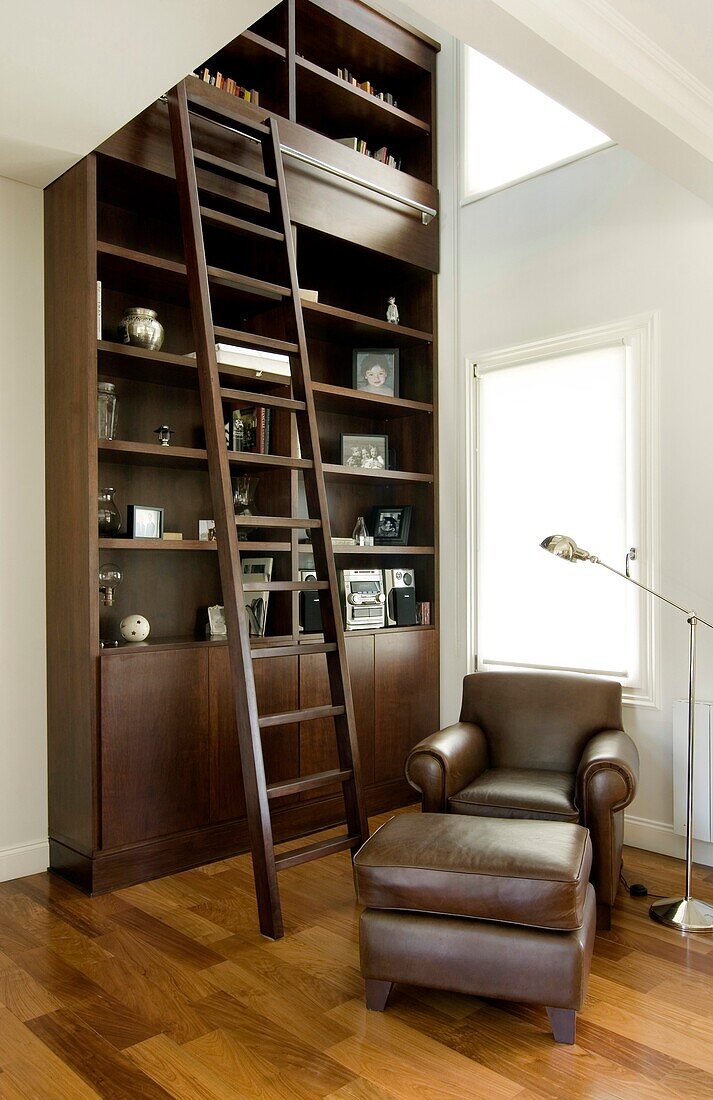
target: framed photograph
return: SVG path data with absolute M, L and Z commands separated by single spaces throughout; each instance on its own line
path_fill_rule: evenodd
M 372 514 L 372 528 L 375 545 L 386 545 L 407 546 L 408 542 L 412 510 L 411 504 L 403 506 L 374 507 Z
M 208 612 L 209 632 L 212 637 L 218 637 L 227 636 L 227 630 L 224 610 L 224 606 L 220 605 L 208 606 Z
M 388 437 L 384 435 L 348 434 L 342 433 L 341 438 L 341 464 L 348 467 L 377 470 L 386 470 L 388 466 Z
M 163 535 L 164 515 L 164 508 L 130 504 L 127 507 L 127 537 L 137 539 L 162 539 Z
M 399 397 L 399 350 L 394 348 L 362 348 L 353 350 L 353 386 L 356 390 L 383 396 Z

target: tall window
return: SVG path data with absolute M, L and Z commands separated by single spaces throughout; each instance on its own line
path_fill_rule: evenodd
M 635 546 L 637 558 L 632 575 L 648 584 L 651 580 L 653 510 L 650 505 L 651 424 L 649 369 L 652 321 L 639 326 L 589 333 L 484 357 L 478 362 L 476 487 L 477 515 L 477 648 L 479 667 L 527 667 L 596 673 L 621 679 L 632 697 L 652 699 L 652 610 L 639 590 L 590 563 L 569 564 L 545 553 L 538 545 L 549 534 L 566 534 L 606 562 L 623 569 L 627 550 Z
M 467 197 L 478 197 L 611 143 L 606 135 L 512 73 L 470 47 L 465 48 L 464 114 L 464 186 Z

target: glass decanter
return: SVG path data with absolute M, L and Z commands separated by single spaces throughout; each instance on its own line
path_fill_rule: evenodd
M 112 537 L 120 531 L 122 523 L 122 517 L 114 499 L 115 489 L 111 487 L 103 487 L 98 490 L 98 521 L 99 535 L 105 537 Z

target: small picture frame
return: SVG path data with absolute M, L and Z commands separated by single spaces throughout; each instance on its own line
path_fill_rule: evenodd
M 399 397 L 399 348 L 359 348 L 353 350 L 353 387 L 359 391 L 387 397 Z
M 209 633 L 211 637 L 223 637 L 227 636 L 227 628 L 225 618 L 224 606 L 219 605 L 208 606 L 208 623 Z
M 212 519 L 200 519 L 198 522 L 198 537 L 199 541 L 216 541 L 216 534 L 215 521 Z
M 372 509 L 372 528 L 375 545 L 383 545 L 406 546 L 408 542 L 412 511 L 412 505 L 402 506 L 377 506 Z
M 130 504 L 127 507 L 126 523 L 127 527 L 127 537 L 134 539 L 162 539 L 164 526 L 164 509 L 159 507 Z
M 388 435 L 375 435 L 359 433 L 351 434 L 341 433 L 341 464 L 347 467 L 374 470 L 388 470 Z

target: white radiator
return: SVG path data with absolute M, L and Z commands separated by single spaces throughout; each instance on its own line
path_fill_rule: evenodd
M 695 839 L 710 842 L 712 837 L 713 795 L 711 744 L 713 729 L 713 703 L 700 702 L 695 704 L 694 763 L 694 826 L 693 831 Z M 687 797 L 687 753 L 688 731 L 688 704 L 686 700 L 675 700 L 673 707 L 673 780 L 674 802 L 674 832 L 686 835 Z

